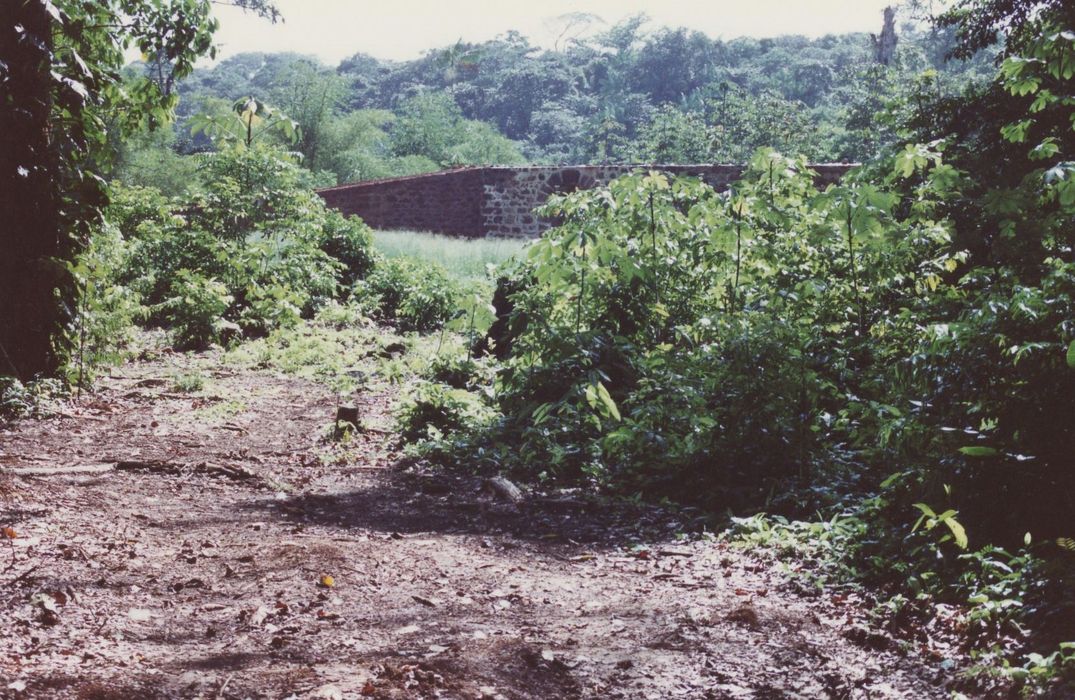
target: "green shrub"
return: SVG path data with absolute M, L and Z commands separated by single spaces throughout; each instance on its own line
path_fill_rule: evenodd
M 107 218 L 115 222 L 129 245 L 129 261 L 122 267 L 118 281 L 138 293 L 150 310 L 148 321 L 177 330 L 177 342 L 183 347 L 195 347 L 220 340 L 221 334 L 238 329 L 247 336 L 263 335 L 275 328 L 293 326 L 301 317 L 311 317 L 318 306 L 338 297 L 371 270 L 373 259 L 370 230 L 360 220 L 329 210 L 311 189 L 309 176 L 282 154 L 264 146 L 247 148 L 235 147 L 202 156 L 199 172 L 204 182 L 190 202 L 170 202 L 150 189 L 117 187 Z M 190 296 L 197 306 L 186 310 L 179 301 Z
M 73 340 L 72 352 L 65 368 L 65 379 L 71 384 L 81 388 L 91 382 L 98 366 L 118 363 L 122 359 L 124 346 L 130 341 L 133 323 L 144 316 L 140 293 L 120 281 L 125 270 L 130 263 L 131 247 L 121 236 L 118 227 L 107 221 L 95 228 L 88 243 L 69 270 L 81 289 L 78 312 L 68 333 Z
M 231 306 L 233 299 L 223 282 L 186 270 L 178 270 L 171 286 L 173 296 L 163 301 L 160 306 L 172 323 L 177 347 L 184 349 L 201 349 L 213 343 L 225 342 L 239 327 L 223 318 L 225 311 Z
M 462 389 L 458 389 L 439 383 L 422 381 L 413 386 L 397 410 L 397 425 L 401 440 L 409 443 L 434 442 L 446 439 L 457 439 L 486 427 L 496 419 L 497 413 L 477 395 Z
M 371 229 L 355 217 L 345 217 L 334 211 L 330 210 L 325 212 L 320 248 L 328 255 L 342 264 L 343 268 L 338 277 L 341 288 L 348 289 L 358 280 L 367 276 L 374 266 L 373 238 Z
M 363 314 L 361 309 L 354 303 L 341 303 L 335 300 L 330 300 L 320 307 L 317 311 L 313 321 L 317 324 L 337 329 L 366 325 L 370 322 Z
M 460 354 L 446 354 L 432 360 L 425 372 L 425 376 L 432 381 L 450 386 L 457 389 L 465 389 L 472 390 L 482 387 L 488 387 L 492 385 L 494 368 L 485 362 L 466 357 Z
M 440 328 L 452 318 L 462 293 L 458 284 L 451 280 L 443 269 L 437 265 L 418 262 L 403 258 L 378 259 L 370 275 L 356 284 L 353 294 L 357 302 L 379 319 L 395 323 L 403 331 L 429 332 Z
M 55 411 L 58 400 L 68 394 L 67 389 L 61 381 L 51 378 L 38 379 L 24 383 L 13 377 L 0 376 L 0 420 L 10 420 L 31 417 L 44 417 L 50 415 Z

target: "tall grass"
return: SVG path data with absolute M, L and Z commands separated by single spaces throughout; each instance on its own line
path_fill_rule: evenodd
M 498 264 L 521 252 L 528 241 L 520 239 L 494 238 L 466 239 L 424 232 L 402 231 L 374 231 L 374 246 L 387 257 L 405 257 L 440 264 L 454 277 L 462 281 L 486 280 L 486 266 L 491 263 Z

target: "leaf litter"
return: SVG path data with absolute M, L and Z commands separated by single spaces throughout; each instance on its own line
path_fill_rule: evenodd
M 217 358 L 174 355 L 125 365 L 69 412 L 0 427 L 0 465 L 34 465 L 0 494 L 0 543 L 10 561 L 0 565 L 0 619 L 6 646 L 0 654 L 0 697 L 592 698 L 949 697 L 946 650 L 897 643 L 872 630 L 864 606 L 832 596 L 805 596 L 768 560 L 700 536 L 673 537 L 691 527 L 660 508 L 516 491 L 475 478 L 424 471 L 401 460 L 385 431 L 358 432 L 342 457 L 330 439 L 336 402 L 324 388 L 305 380 L 253 369 L 221 374 L 215 383 L 219 396 L 244 408 L 215 423 L 203 419 L 208 398 L 161 393 L 162 381 L 184 363 L 213 363 Z M 362 414 L 389 425 L 392 389 L 359 395 Z M 125 465 L 119 469 L 63 471 L 86 464 Z

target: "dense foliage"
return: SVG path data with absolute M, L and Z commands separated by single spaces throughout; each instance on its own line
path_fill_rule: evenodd
M 410 331 L 428 332 L 441 328 L 455 314 L 463 289 L 436 266 L 399 259 L 382 259 L 373 249 L 370 229 L 359 220 L 328 209 L 311 188 L 311 175 L 280 151 L 268 146 L 240 145 L 198 157 L 196 194 L 187 199 L 171 199 L 152 188 L 115 186 L 105 223 L 78 264 L 91 288 L 84 301 L 92 305 L 83 316 L 89 336 L 81 341 L 87 352 L 104 355 L 115 350 L 124 330 L 135 320 L 172 330 L 178 348 L 199 348 L 292 327 L 330 302 L 348 302 L 367 314 Z M 94 364 L 89 357 L 76 368 Z
M 959 42 L 952 30 L 903 27 L 894 61 L 881 63 L 866 34 L 834 35 L 812 40 L 802 37 L 718 40 L 681 28 L 649 28 L 641 15 L 610 28 L 594 23 L 572 27 L 575 38 L 553 50 L 538 49 L 516 32 L 481 44 L 456 44 L 409 62 L 386 62 L 359 53 L 332 69 L 312 58 L 290 54 L 240 54 L 177 83 L 180 118 L 170 139 L 128 148 L 119 173 L 128 180 L 151 176 L 141 165 L 148 150 L 169 159 L 214 147 L 195 127 L 202 115 L 225 113 L 233 100 L 254 96 L 282 109 L 300 128 L 297 146 L 305 167 L 337 182 L 417 173 L 456 165 L 534 162 L 745 162 L 759 146 L 805 155 L 812 160 L 865 160 L 898 138 L 891 109 L 916 93 L 957 96 L 969 82 L 986 80 L 990 72 L 988 49 L 963 52 L 961 61 L 946 61 L 946 52 Z M 132 78 L 153 69 L 135 64 L 128 69 Z
M 501 318 L 490 341 L 502 361 L 494 378 L 478 385 L 501 417 L 454 425 L 444 411 L 474 409 L 426 390 L 418 400 L 451 434 L 424 444 L 427 457 L 558 482 L 748 513 L 763 509 L 801 516 L 826 512 L 828 521 L 811 525 L 756 517 L 740 522 L 744 538 L 786 543 L 833 576 L 870 580 L 889 589 L 889 624 L 907 627 L 936 600 L 968 604 L 966 625 L 985 672 L 1044 688 L 1075 671 L 1069 623 L 1075 607 L 1071 594 L 1075 424 L 1075 209 L 1074 132 L 1075 20 L 1065 6 L 1022 15 L 1019 2 L 1000 25 L 1012 36 L 995 82 L 957 98 L 935 95 L 907 105 L 902 129 L 923 139 L 889 149 L 840 183 L 818 191 L 804 159 L 758 151 L 742 181 L 722 195 L 697 182 L 638 172 L 602 188 L 555 198 L 544 213 L 563 222 L 534 245 L 501 286 Z M 683 123 L 680 132 L 695 135 L 702 125 Z

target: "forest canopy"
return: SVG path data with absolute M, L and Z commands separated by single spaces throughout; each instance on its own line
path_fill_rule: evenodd
M 647 162 L 745 162 L 759 146 L 807 155 L 812 161 L 863 162 L 897 139 L 897 113 L 915 95 L 955 95 L 992 77 L 994 48 L 984 47 L 949 58 L 958 45 L 954 31 L 906 21 L 891 55 L 880 57 L 867 34 L 832 35 L 814 39 L 798 36 L 721 40 L 684 28 L 656 27 L 639 15 L 585 38 L 570 39 L 557 49 L 541 49 L 516 32 L 482 43 L 458 42 L 411 61 L 384 61 L 360 52 L 330 67 L 313 57 L 284 53 L 237 54 L 210 67 L 199 68 L 173 86 L 180 99 L 175 127 L 129 145 L 119 174 L 133 181 L 149 175 L 144 163 L 212 149 L 211 141 L 190 127 L 199 114 L 218 114 L 237 99 L 252 96 L 276 107 L 296 122 L 302 134 L 292 148 L 302 154 L 304 167 L 319 174 L 327 184 L 415 173 L 468 164 Z M 154 75 L 155 63 L 128 65 L 130 78 Z

